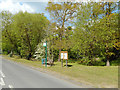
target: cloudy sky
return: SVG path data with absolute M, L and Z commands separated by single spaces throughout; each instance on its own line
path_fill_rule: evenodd
M 45 12 L 45 8 L 47 5 L 48 0 L 23 0 L 25 1 L 21 0 L 0 0 L 0 12 L 3 10 L 7 10 L 14 14 L 20 11 L 26 12 L 24 11 L 26 11 L 30 13 L 44 13 L 44 14 L 49 20 L 49 14 L 46 10 Z
M 45 16 L 49 19 L 50 19 L 50 16 L 48 12 L 46 11 L 45 10 L 46 5 L 47 7 L 47 2 L 50 0 L 0 0 L 0 12 L 3 10 L 7 10 L 14 14 L 20 11 L 26 12 L 24 11 L 26 11 L 30 13 L 44 13 Z M 84 2 L 87 0 L 75 0 L 78 1 L 83 1 L 81 2 L 85 1 Z M 56 1 L 66 1 L 64 0 L 53 0 Z M 98 0 L 92 0 L 95 1 L 100 1 Z M 68 1 L 70 0 L 66 0 Z

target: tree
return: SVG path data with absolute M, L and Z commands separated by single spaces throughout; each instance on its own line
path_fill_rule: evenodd
M 110 52 L 109 51 L 109 47 L 110 49 L 112 45 L 113 48 L 113 45 L 116 41 L 116 36 L 113 35 L 118 32 L 118 22 L 115 21 L 118 21 L 118 15 L 113 15 L 115 14 L 111 12 L 115 11 L 118 6 L 118 3 L 114 2 L 107 2 L 103 5 L 104 7 L 105 16 L 106 18 L 104 19 L 107 19 L 103 21 L 107 22 L 105 24 L 107 30 L 108 28 L 109 33 L 108 31 L 107 37 L 106 40 L 107 38 L 105 46 L 106 47 L 105 50 L 106 48 L 106 53 L 107 61 L 106 66 L 110 66 L 110 62 L 109 59 L 110 55 L 114 54 Z M 109 40 L 108 38 L 109 36 Z M 108 35 L 109 34 L 111 35 Z
M 13 16 L 9 11 L 3 11 L 1 12 L 2 16 L 2 29 L 1 27 L 2 31 L 2 47 L 3 51 L 8 51 L 5 53 L 10 53 L 10 51 L 12 51 L 16 49 L 17 49 L 17 43 L 15 41 L 15 37 L 11 31 L 12 15 Z M 8 43 L 9 43 L 9 44 L 8 45 Z
M 118 14 L 113 14 L 112 16 L 108 16 L 104 17 L 101 21 L 100 19 L 100 23 L 95 24 L 96 29 L 97 33 L 99 33 L 99 35 L 97 35 L 97 37 L 99 41 L 100 46 L 104 48 L 105 50 L 106 51 L 102 53 L 106 56 L 107 61 L 106 59 L 107 63 L 106 61 L 106 66 L 110 66 L 110 56 L 115 54 L 113 52 L 112 50 L 111 52 L 111 48 L 113 48 L 115 43 L 118 42 L 116 35 L 118 32 L 118 21 L 117 23 L 118 19 Z
M 0 14 L 0 55 L 2 52 L 2 14 Z
M 112 7 L 115 5 L 116 8 L 116 3 L 111 3 L 111 6 L 109 6 L 108 2 L 107 4 L 105 3 L 106 4 L 99 2 L 100 3 L 86 2 L 88 3 L 83 3 L 80 8 L 78 14 L 78 19 L 75 25 L 76 25 L 76 29 L 73 37 L 74 39 L 75 45 L 73 45 L 73 50 L 78 50 L 80 55 L 83 55 L 83 57 L 88 56 L 90 61 L 88 61 L 91 65 L 94 59 L 92 58 L 102 55 L 106 56 L 108 65 L 109 65 L 109 58 L 108 56 L 113 53 L 108 52 L 112 45 L 112 47 L 116 40 L 115 39 L 115 34 L 118 30 L 118 26 L 116 22 L 117 22 L 117 15 L 113 15 L 113 17 L 111 17 L 112 13 L 115 9 L 111 8 Z M 103 4 L 105 5 L 102 5 Z M 104 8 L 106 9 L 103 9 Z
M 52 2 L 48 2 L 48 7 L 46 7 L 46 9 L 50 14 L 53 21 L 53 22 L 57 22 L 54 24 L 56 27 L 56 31 L 53 33 L 55 33 L 56 41 L 54 42 L 56 42 L 55 46 L 57 46 L 59 50 L 59 54 L 62 48 L 63 50 L 62 43 L 64 42 L 62 42 L 64 35 L 65 31 L 65 27 L 66 27 L 68 22 L 72 20 L 74 18 L 75 18 L 76 9 L 78 8 L 78 3 L 66 2 L 57 2 L 59 3 Z M 59 62 L 60 60 L 60 54 L 58 60 Z
M 42 42 L 38 44 L 34 55 L 35 59 L 40 59 L 41 61 L 44 57 L 45 59 L 45 48 L 43 47 L 43 43 L 46 41 L 42 41 Z
M 13 41 L 12 45 L 14 45 L 14 46 L 17 45 L 14 51 L 18 50 L 17 51 L 16 53 L 20 55 L 22 56 L 20 57 L 26 57 L 29 61 L 35 52 L 37 46 L 41 41 L 44 37 L 46 33 L 46 28 L 49 23 L 49 22 L 43 14 L 31 14 L 26 12 L 22 13 L 24 12 L 20 12 L 16 14 L 12 17 L 12 21 L 13 20 L 10 26 L 11 27 L 9 31 L 8 29 L 6 30 L 10 32 L 8 33 L 12 33 L 11 34 L 13 38 L 10 39 Z M 6 34 L 7 37 L 6 38 L 4 33 L 3 36 L 7 39 L 9 38 L 9 34 L 7 33 Z M 13 44 L 14 43 L 15 43 L 15 45 Z

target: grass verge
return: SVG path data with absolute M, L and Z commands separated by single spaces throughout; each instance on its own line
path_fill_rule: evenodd
M 21 59 L 17 57 L 12 58 L 8 56 L 4 55 L 3 56 L 4 58 L 10 60 L 21 63 L 22 64 L 23 64 L 34 67 L 35 68 L 39 68 L 47 71 L 54 72 L 65 77 L 67 77 L 71 80 L 73 80 L 77 82 L 82 83 L 84 84 L 93 86 L 97 88 L 118 88 L 118 66 L 108 66 L 110 67 L 104 66 L 88 66 L 80 65 L 76 63 L 69 63 L 67 64 L 71 67 L 61 67 L 61 63 L 60 62 L 56 62 L 54 63 L 55 65 L 51 67 L 47 67 L 47 68 L 42 65 L 41 61 L 30 61 L 25 59 Z M 65 66 L 65 63 L 64 64 Z

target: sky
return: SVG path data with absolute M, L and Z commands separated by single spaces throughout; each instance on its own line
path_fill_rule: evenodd
M 10 11 L 12 14 L 19 13 L 17 12 L 21 11 L 25 12 L 26 11 L 30 13 L 44 13 L 44 14 L 50 21 L 50 16 L 48 12 L 46 11 L 45 10 L 45 9 L 47 5 L 47 2 L 50 0 L 0 0 L 0 13 L 3 9 L 4 10 Z M 85 1 L 87 0 L 82 0 L 82 2 Z M 93 0 L 96 1 L 100 1 L 98 0 Z M 78 1 L 80 0 L 75 0 Z M 58 1 L 60 0 L 56 0 Z M 62 0 L 64 1 L 66 0 Z
M 45 9 L 47 5 L 48 0 L 28 0 L 30 1 L 26 0 L 22 1 L 24 0 L 13 0 L 15 1 L 11 0 L 0 0 L 0 12 L 4 10 L 10 11 L 12 14 L 19 13 L 17 12 L 21 11 L 25 12 L 26 11 L 30 13 L 44 13 L 44 14 L 49 20 L 50 16 L 49 14 L 46 10 L 45 12 Z

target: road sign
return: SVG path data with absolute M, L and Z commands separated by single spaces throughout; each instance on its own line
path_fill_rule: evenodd
M 43 46 L 46 47 L 46 43 L 43 43 Z
M 63 57 L 64 53 L 61 53 L 61 59 L 63 59 Z

